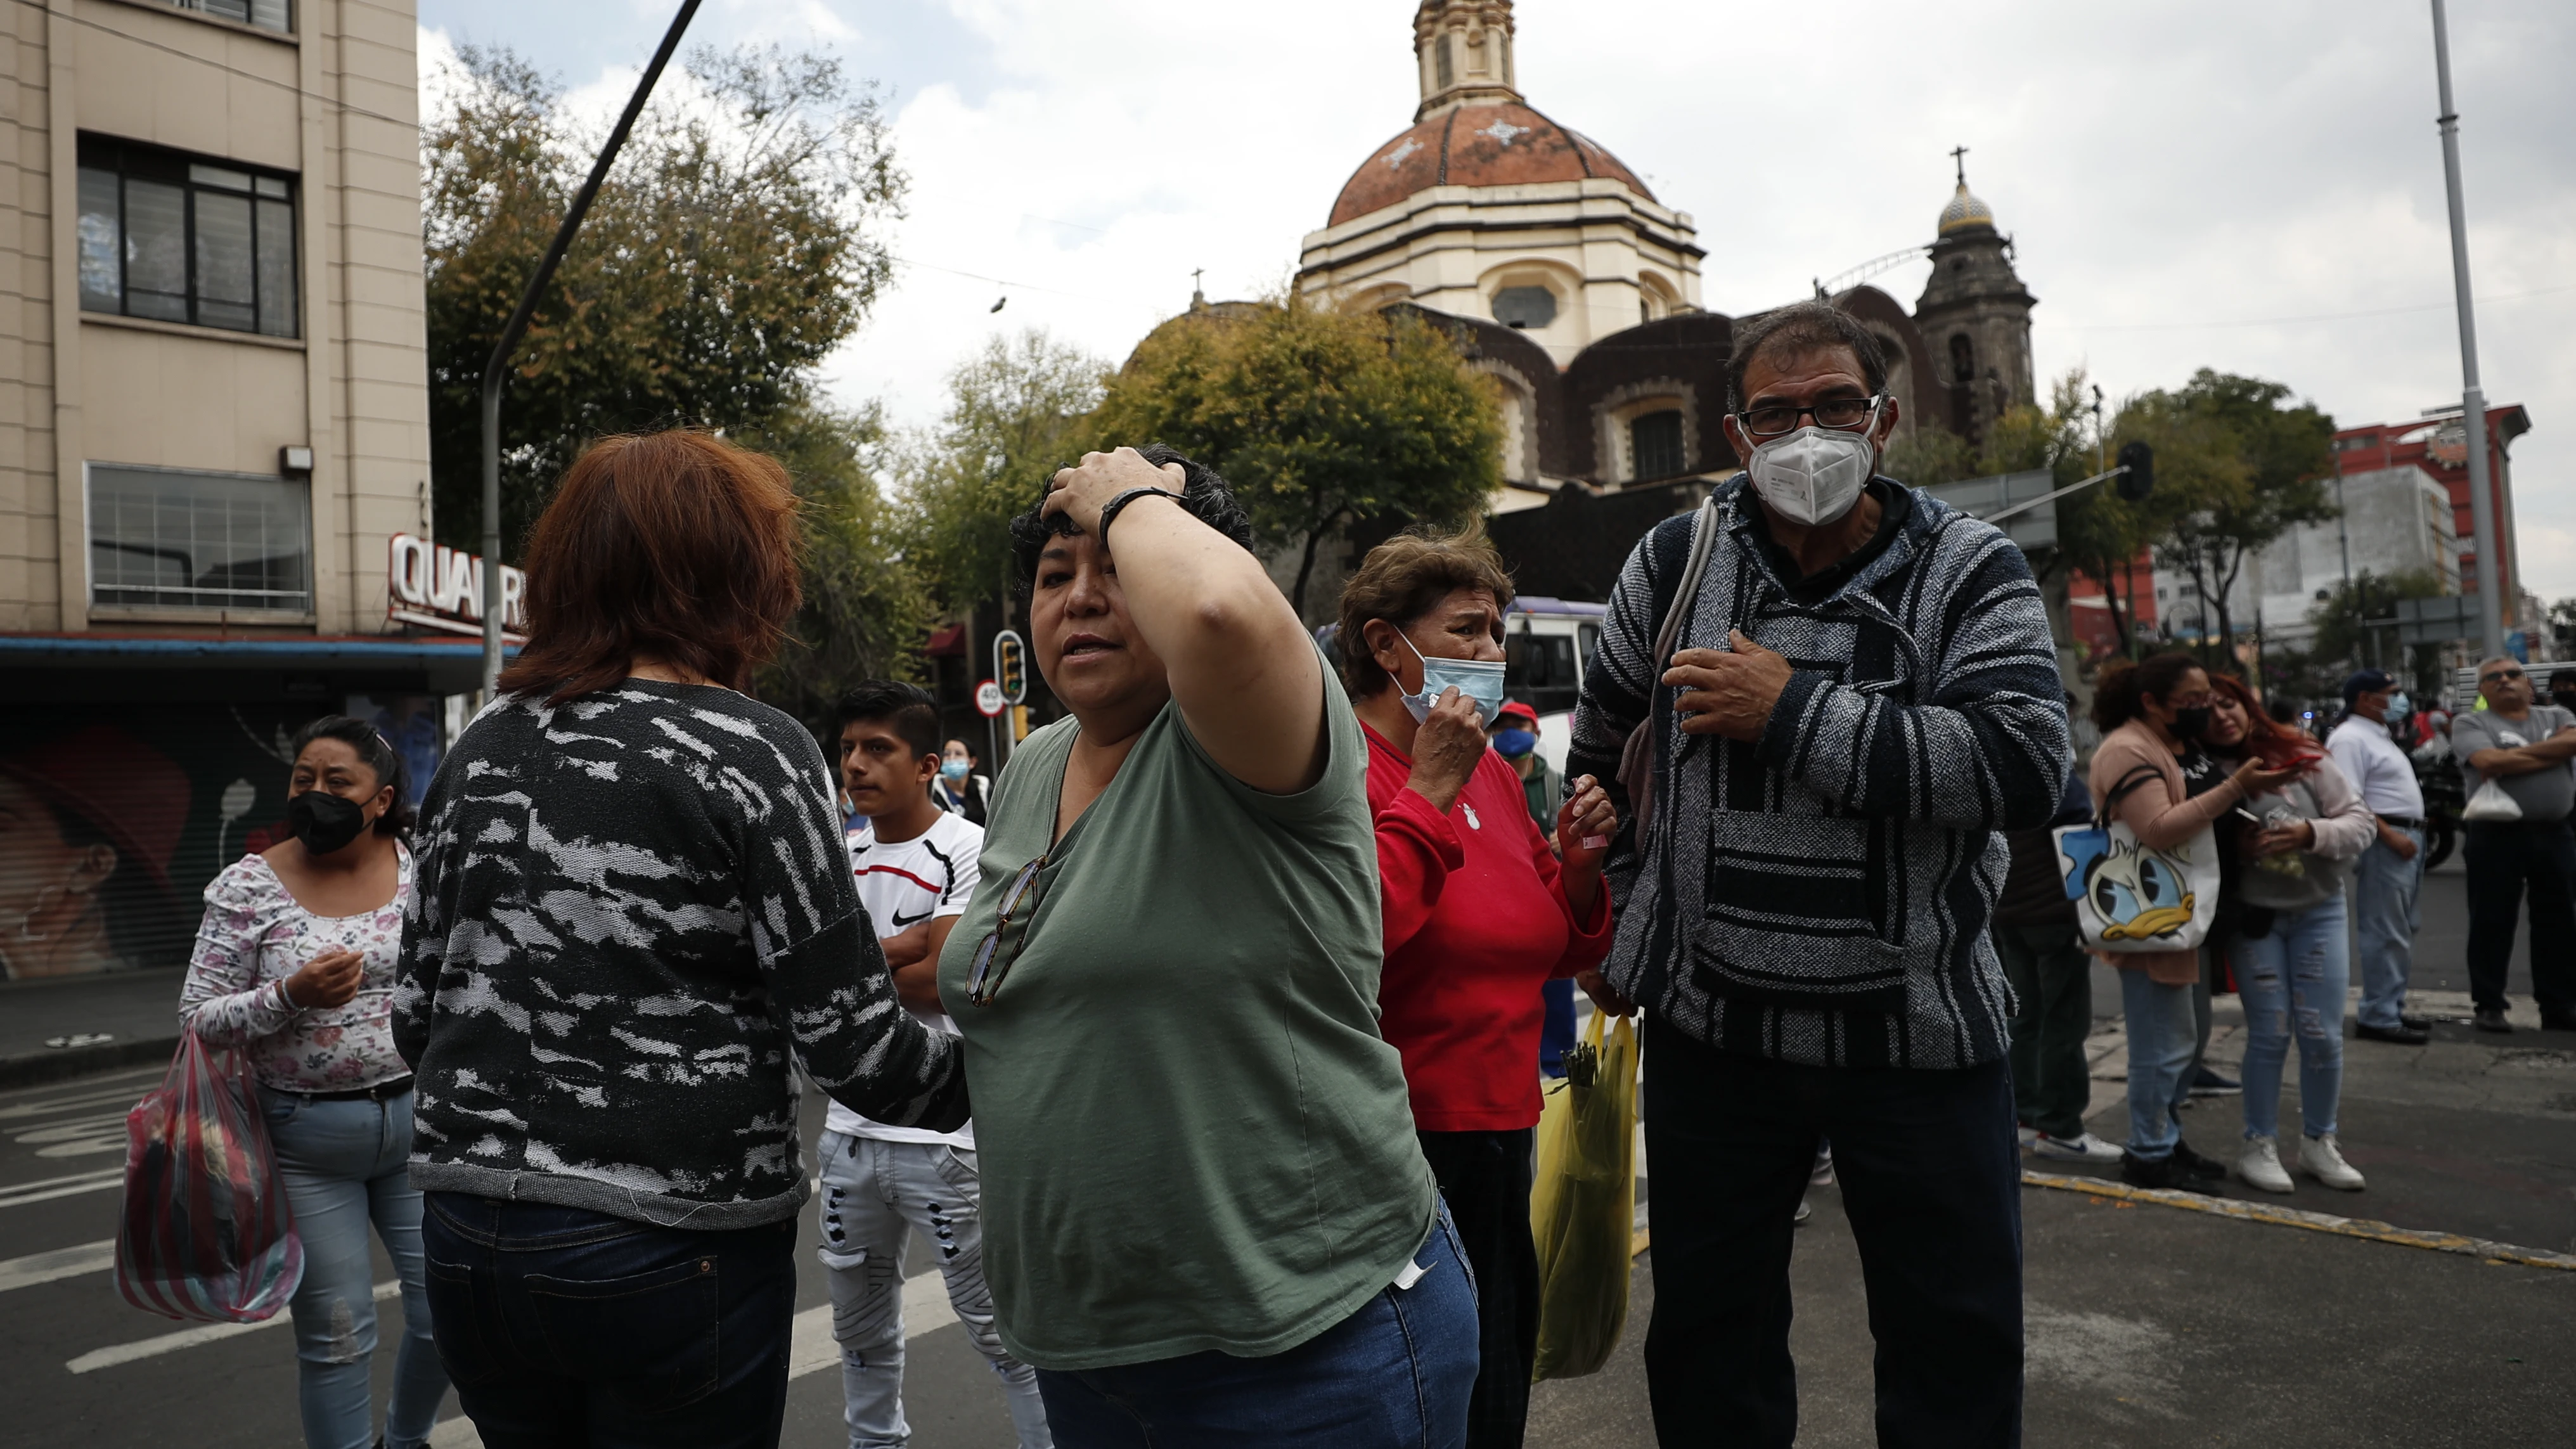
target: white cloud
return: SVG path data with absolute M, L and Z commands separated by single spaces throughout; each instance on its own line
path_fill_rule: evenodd
M 2113 395 L 2178 383 L 2201 365 L 2279 378 L 2351 424 L 2407 417 L 2459 394 L 2450 273 L 2428 20 L 2422 5 L 2170 0 L 2154 6 L 2074 7 L 2019 0 L 1789 12 L 1620 0 L 1520 0 L 1518 77 L 1532 104 L 1611 149 L 1700 224 L 1707 305 L 1738 313 L 1803 295 L 1812 279 L 1928 237 L 1950 189 L 1948 148 L 1967 144 L 1970 182 L 2017 239 L 2044 373 L 2083 363 Z M 899 256 L 1016 283 L 998 317 L 994 284 L 912 266 L 828 372 L 846 396 L 884 396 L 901 420 L 936 415 L 942 373 L 994 331 L 1040 323 L 1113 359 L 1187 300 L 1194 266 L 1215 298 L 1277 286 L 1351 170 L 1411 118 L 1410 0 L 1316 0 L 1288 9 L 1179 0 L 948 0 L 944 7 L 879 0 L 725 1 L 700 19 L 701 39 L 830 43 L 897 92 L 897 145 L 915 186 L 892 242 Z M 2472 254 L 2488 395 L 2530 406 L 2537 429 L 2515 448 L 2527 584 L 2548 595 L 2575 590 L 2576 488 L 2576 290 L 2503 300 L 2576 282 L 2576 15 L 2560 0 L 2490 0 L 2452 13 Z M 618 21 L 620 56 L 647 52 L 668 7 L 639 0 L 560 0 L 559 26 L 591 14 Z M 594 59 L 577 83 L 621 100 L 635 65 L 605 73 Z M 2420 306 L 2435 310 L 2265 326 L 2217 325 Z M 1909 303 L 1924 273 L 1918 264 L 1879 279 Z

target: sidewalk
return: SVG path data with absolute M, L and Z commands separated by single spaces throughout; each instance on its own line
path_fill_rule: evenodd
M 185 968 L 164 968 L 0 985 L 0 1087 L 33 1085 L 115 1067 L 164 1061 L 175 1052 L 179 1037 L 176 1009 Z

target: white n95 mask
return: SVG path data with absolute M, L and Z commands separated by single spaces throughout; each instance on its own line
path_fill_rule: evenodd
M 1871 474 L 1876 452 L 1867 426 L 1860 432 L 1809 426 L 1755 446 L 1746 466 L 1749 477 L 1766 504 L 1794 523 L 1811 526 L 1833 522 L 1848 513 L 1858 500 Z

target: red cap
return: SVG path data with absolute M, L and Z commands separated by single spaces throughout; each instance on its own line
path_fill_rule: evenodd
M 1520 701 L 1505 701 L 1497 712 L 1497 720 L 1512 717 L 1516 717 L 1526 720 L 1534 727 L 1537 723 L 1537 716 L 1532 706 Z

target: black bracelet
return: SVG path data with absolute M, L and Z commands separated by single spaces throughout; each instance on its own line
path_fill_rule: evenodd
M 1160 487 L 1145 486 L 1127 490 L 1116 495 L 1101 508 L 1095 533 L 1099 541 L 1105 545 L 1108 531 L 1116 516 L 1131 502 L 1142 496 L 1161 496 L 1185 503 L 1183 495 Z

